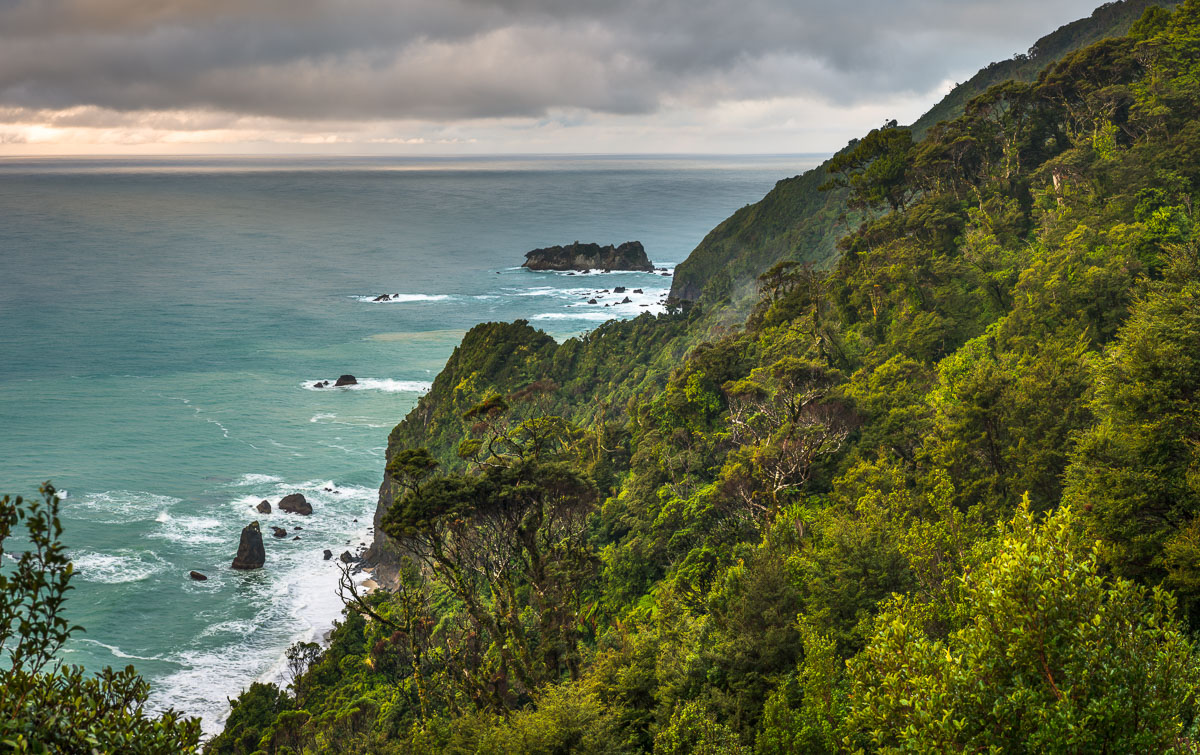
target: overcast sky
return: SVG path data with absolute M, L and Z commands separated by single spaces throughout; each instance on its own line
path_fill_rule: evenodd
M 912 122 L 953 85 L 993 60 L 1011 57 L 1063 23 L 1088 15 L 1099 0 L 0 0 L 0 154 L 169 153 L 203 152 L 393 154 L 523 153 L 826 153 L 889 118 Z

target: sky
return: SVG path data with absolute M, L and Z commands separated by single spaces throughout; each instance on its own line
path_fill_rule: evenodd
M 827 153 L 892 118 L 911 123 L 955 85 L 990 62 L 1013 56 L 1062 24 L 1089 15 L 1099 0 L 0 0 L 0 155 L 109 154 L 452 154 Z

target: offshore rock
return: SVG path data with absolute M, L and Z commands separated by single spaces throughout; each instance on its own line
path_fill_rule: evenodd
M 265 549 L 259 524 L 256 520 L 243 529 L 237 554 L 232 562 L 232 569 L 249 570 L 263 567 L 265 560 Z
M 280 500 L 278 506 L 280 510 L 289 513 L 293 513 L 307 516 L 312 514 L 313 509 L 302 494 L 296 493 L 286 496 Z
M 532 250 L 525 255 L 526 259 L 523 267 L 533 270 L 573 270 L 583 272 L 593 269 L 626 270 L 653 272 L 654 268 L 650 262 L 641 243 L 637 241 L 626 242 L 616 247 L 610 245 L 602 247 L 594 243 L 581 243 L 577 241 L 569 246 L 557 246 Z
M 288 533 L 287 530 L 281 527 L 274 526 L 270 529 L 272 529 L 272 533 L 275 538 L 282 538 L 286 537 Z
M 207 576 L 197 571 L 192 570 L 194 571 L 190 571 L 189 575 L 192 580 L 199 581 L 205 581 L 209 578 Z
M 256 510 L 260 513 L 265 514 L 269 514 L 272 512 L 272 508 L 270 502 L 266 500 L 264 500 L 256 506 Z
M 323 560 L 327 561 L 332 559 L 333 555 L 332 551 L 329 549 L 325 549 L 323 553 Z
M 354 375 L 346 374 L 341 376 L 340 376 L 334 384 L 334 387 L 340 387 L 344 386 L 357 385 L 358 382 Z
M 344 551 L 338 558 L 344 563 L 351 563 L 358 560 L 357 558 L 348 551 Z

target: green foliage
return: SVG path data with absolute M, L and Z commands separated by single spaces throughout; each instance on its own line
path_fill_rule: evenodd
M 810 624 L 802 620 L 799 625 L 803 643 L 804 656 L 795 673 L 780 683 L 765 704 L 762 724 L 755 737 L 755 755 L 785 755 L 798 752 L 817 753 L 839 753 L 839 734 L 846 707 L 846 684 L 843 663 L 832 640 L 824 636 Z
M 1072 510 L 1067 507 L 1038 524 L 1026 504 L 995 540 L 981 549 L 986 554 L 978 566 L 957 579 L 959 594 L 948 627 L 929 628 L 930 613 L 911 599 L 896 599 L 877 619 L 875 633 L 862 654 L 849 662 L 853 684 L 846 724 L 849 747 L 888 752 L 998 749 L 1004 751 L 1075 752 L 1166 751 L 1175 747 L 1194 720 L 1197 657 L 1174 613 L 1174 600 L 1162 590 L 1149 591 L 1123 579 L 1106 580 Z
M 676 274 L 676 294 L 700 303 L 665 316 L 611 323 L 558 345 L 525 323 L 481 325 L 469 333 L 430 392 L 392 434 L 379 521 L 396 576 L 388 591 L 355 595 L 326 652 L 292 682 L 293 699 L 277 690 L 248 691 L 229 720 L 247 747 L 272 752 L 556 752 L 1125 751 L 1195 749 L 1196 661 L 1187 635 L 1200 621 L 1199 260 L 1193 206 L 1200 183 L 1200 1 L 1188 0 L 1166 16 L 1151 2 L 1126 0 L 1044 38 L 1029 56 L 989 70 L 948 101 L 939 124 L 877 129 L 816 171 L 791 179 L 714 230 Z
M 259 750 L 259 743 L 277 715 L 289 707 L 289 698 L 276 685 L 254 682 L 231 705 L 231 712 L 221 733 L 206 744 L 204 752 L 219 755 L 248 755 Z
M 1200 380 L 1200 296 L 1195 249 L 1181 250 L 1166 279 L 1153 286 L 1147 296 L 1138 302 L 1108 352 L 1098 380 L 1095 408 L 1099 421 L 1080 441 L 1080 450 L 1068 473 L 1067 498 L 1087 511 L 1093 531 L 1106 542 L 1109 560 L 1128 576 L 1162 578 L 1164 545 L 1200 512 L 1200 465 L 1195 444 L 1200 437 L 1200 411 L 1196 404 L 1196 390 Z M 1181 565 L 1177 546 L 1173 564 Z
M 715 720 L 700 704 L 693 702 L 682 705 L 671 718 L 668 726 L 655 738 L 654 755 L 749 755 L 749 749 L 740 744 L 735 733 L 726 726 Z
M 914 143 L 910 130 L 899 128 L 897 122 L 893 120 L 879 129 L 875 129 L 862 139 L 852 142 L 849 149 L 837 155 L 829 162 L 828 171 L 835 176 L 833 181 L 821 188 L 845 187 L 850 189 L 850 206 L 865 209 L 881 205 L 897 211 L 906 205 L 913 188 L 907 174 L 910 162 L 909 155 Z
M 153 718 L 144 712 L 150 686 L 130 666 L 119 672 L 109 668 L 87 677 L 81 667 L 65 666 L 54 657 L 76 628 L 61 615 L 73 570 L 60 539 L 63 530 L 58 515 L 59 498 L 49 482 L 41 488 L 42 500 L 4 497 L 0 502 L 0 558 L 8 554 L 16 563 L 0 573 L 0 647 L 8 658 L 0 671 L 0 753 L 120 752 L 141 755 L 194 752 L 200 738 L 199 719 L 185 719 L 171 709 Z M 13 535 L 23 527 L 29 548 L 12 554 Z

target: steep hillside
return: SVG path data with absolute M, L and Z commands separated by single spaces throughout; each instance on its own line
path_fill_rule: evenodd
M 1181 0 L 1122 0 L 1101 5 L 1089 17 L 1069 23 L 1040 39 L 1026 53 L 1016 55 L 1011 59 L 992 63 L 955 88 L 910 127 L 916 137 L 920 138 L 935 124 L 961 116 L 966 103 L 992 86 L 1010 80 L 1032 82 L 1048 64 L 1061 59 L 1069 53 L 1106 38 L 1124 36 L 1149 7 L 1175 8 Z
M 863 218 L 846 207 L 847 192 L 840 190 L 823 192 L 818 189 L 828 180 L 828 161 L 802 175 L 782 180 L 760 202 L 744 207 L 714 229 L 676 269 L 671 294 L 678 299 L 698 302 L 708 310 L 707 324 L 726 325 L 742 322 L 755 302 L 757 277 L 780 260 L 789 259 L 827 268 L 836 257 L 836 242 Z M 1122 0 L 1101 5 L 1089 18 L 1077 20 L 1040 39 L 1027 54 L 990 65 L 952 91 L 911 127 L 917 139 L 935 124 L 961 115 L 965 103 L 994 85 L 1012 79 L 1031 82 L 1044 67 L 1102 38 L 1123 35 L 1148 7 L 1175 7 L 1179 0 Z
M 256 684 L 240 698 L 212 753 L 584 753 L 1097 752 L 1193 752 L 1200 742 L 1200 486 L 1200 223 L 1200 0 L 1185 0 L 1173 14 L 1151 8 L 1124 37 L 1105 39 L 1049 64 L 1034 81 L 991 88 L 920 139 L 896 125 L 869 133 L 832 164 L 847 203 L 867 211 L 826 270 L 783 261 L 770 266 L 745 324 L 678 354 L 708 322 L 703 308 L 608 325 L 587 338 L 556 345 L 523 323 L 482 325 L 471 333 L 428 398 L 393 434 L 387 473 L 391 494 L 378 524 L 399 546 L 393 590 L 351 598 L 345 620 L 319 657 L 297 649 L 297 676 L 287 690 Z

